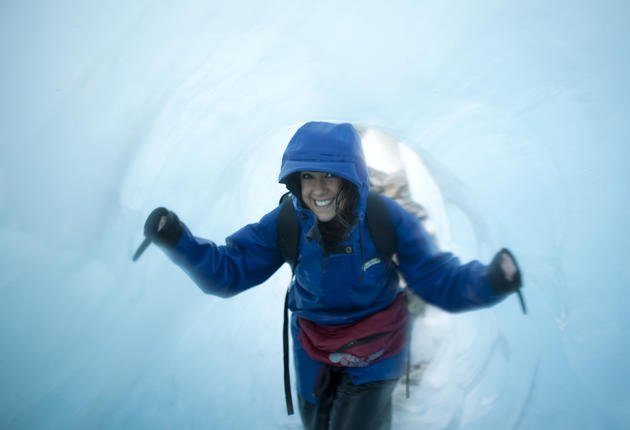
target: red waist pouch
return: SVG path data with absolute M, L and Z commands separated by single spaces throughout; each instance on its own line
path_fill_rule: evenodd
M 409 315 L 406 305 L 405 294 L 399 294 L 390 306 L 363 319 L 354 323 L 338 325 L 321 325 L 302 318 L 297 318 L 300 329 L 298 340 L 311 358 L 326 364 L 343 367 L 365 367 L 376 361 L 390 357 L 401 351 L 408 339 L 409 329 Z

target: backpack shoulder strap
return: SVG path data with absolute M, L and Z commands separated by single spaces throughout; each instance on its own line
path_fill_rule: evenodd
M 374 240 L 376 248 L 387 263 L 391 262 L 397 248 L 397 238 L 388 209 L 381 195 L 375 191 L 370 191 L 367 198 L 366 217 L 366 222 L 371 235 Z
M 297 216 L 293 204 L 290 193 L 285 193 L 280 200 L 281 207 L 278 219 L 277 236 L 279 250 L 285 261 L 291 266 L 291 270 L 293 271 L 297 262 L 297 257 L 299 241 L 299 232 L 300 228 Z
M 285 193 L 281 198 L 279 203 L 281 206 L 278 219 L 277 236 L 278 245 L 280 252 L 284 259 L 291 267 L 293 273 L 297 260 L 300 227 L 290 193 Z M 289 290 L 287 290 L 284 303 L 283 322 L 283 360 L 284 382 L 285 399 L 288 415 L 293 415 L 294 411 L 291 388 L 289 365 L 289 325 L 288 310 Z

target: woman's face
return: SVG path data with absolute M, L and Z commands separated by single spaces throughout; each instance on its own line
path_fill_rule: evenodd
M 304 171 L 300 173 L 300 178 L 302 199 L 307 208 L 311 210 L 319 221 L 324 222 L 332 220 L 337 215 L 336 198 L 340 190 L 342 182 L 341 178 L 325 172 Z

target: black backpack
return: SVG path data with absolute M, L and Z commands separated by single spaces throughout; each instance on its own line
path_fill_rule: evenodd
M 387 207 L 380 194 L 371 191 L 368 195 L 366 209 L 366 223 L 379 253 L 386 263 L 391 263 L 397 247 L 396 235 L 391 220 Z M 281 207 L 278 220 L 277 238 L 280 251 L 285 261 L 290 265 L 293 273 L 297 260 L 300 232 L 300 226 L 290 194 L 286 193 L 280 200 Z M 286 293 L 284 307 L 283 341 L 284 380 L 287 411 L 290 416 L 294 413 L 291 393 L 289 367 L 288 317 L 288 291 Z
M 396 235 L 390 218 L 388 210 L 380 194 L 371 191 L 368 195 L 366 209 L 366 223 L 379 253 L 387 263 L 390 263 L 397 247 Z M 280 200 L 281 208 L 279 215 L 277 236 L 279 249 L 284 259 L 290 265 L 293 272 L 297 261 L 298 248 L 300 232 L 300 226 L 290 197 L 290 193 L 285 193 Z

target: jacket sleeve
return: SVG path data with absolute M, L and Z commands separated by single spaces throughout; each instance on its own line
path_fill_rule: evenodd
M 407 212 L 394 201 L 386 198 L 386 203 L 388 207 L 396 233 L 398 242 L 397 253 L 400 270 L 410 288 L 426 301 L 447 311 L 455 312 L 468 310 L 492 305 L 502 300 L 506 295 L 493 290 L 488 281 L 486 266 L 477 261 L 472 261 L 466 264 L 461 264 L 458 258 L 451 253 L 439 251 L 430 236 L 425 230 L 419 220 Z
M 173 249 L 165 251 L 171 260 L 181 267 L 196 284 L 206 293 L 226 298 L 246 290 L 267 280 L 284 262 L 277 245 L 277 227 L 279 207 L 264 216 L 258 223 L 249 224 L 228 237 L 225 245 L 220 246 L 211 241 L 193 236 L 189 229 L 182 223 L 184 232 Z

